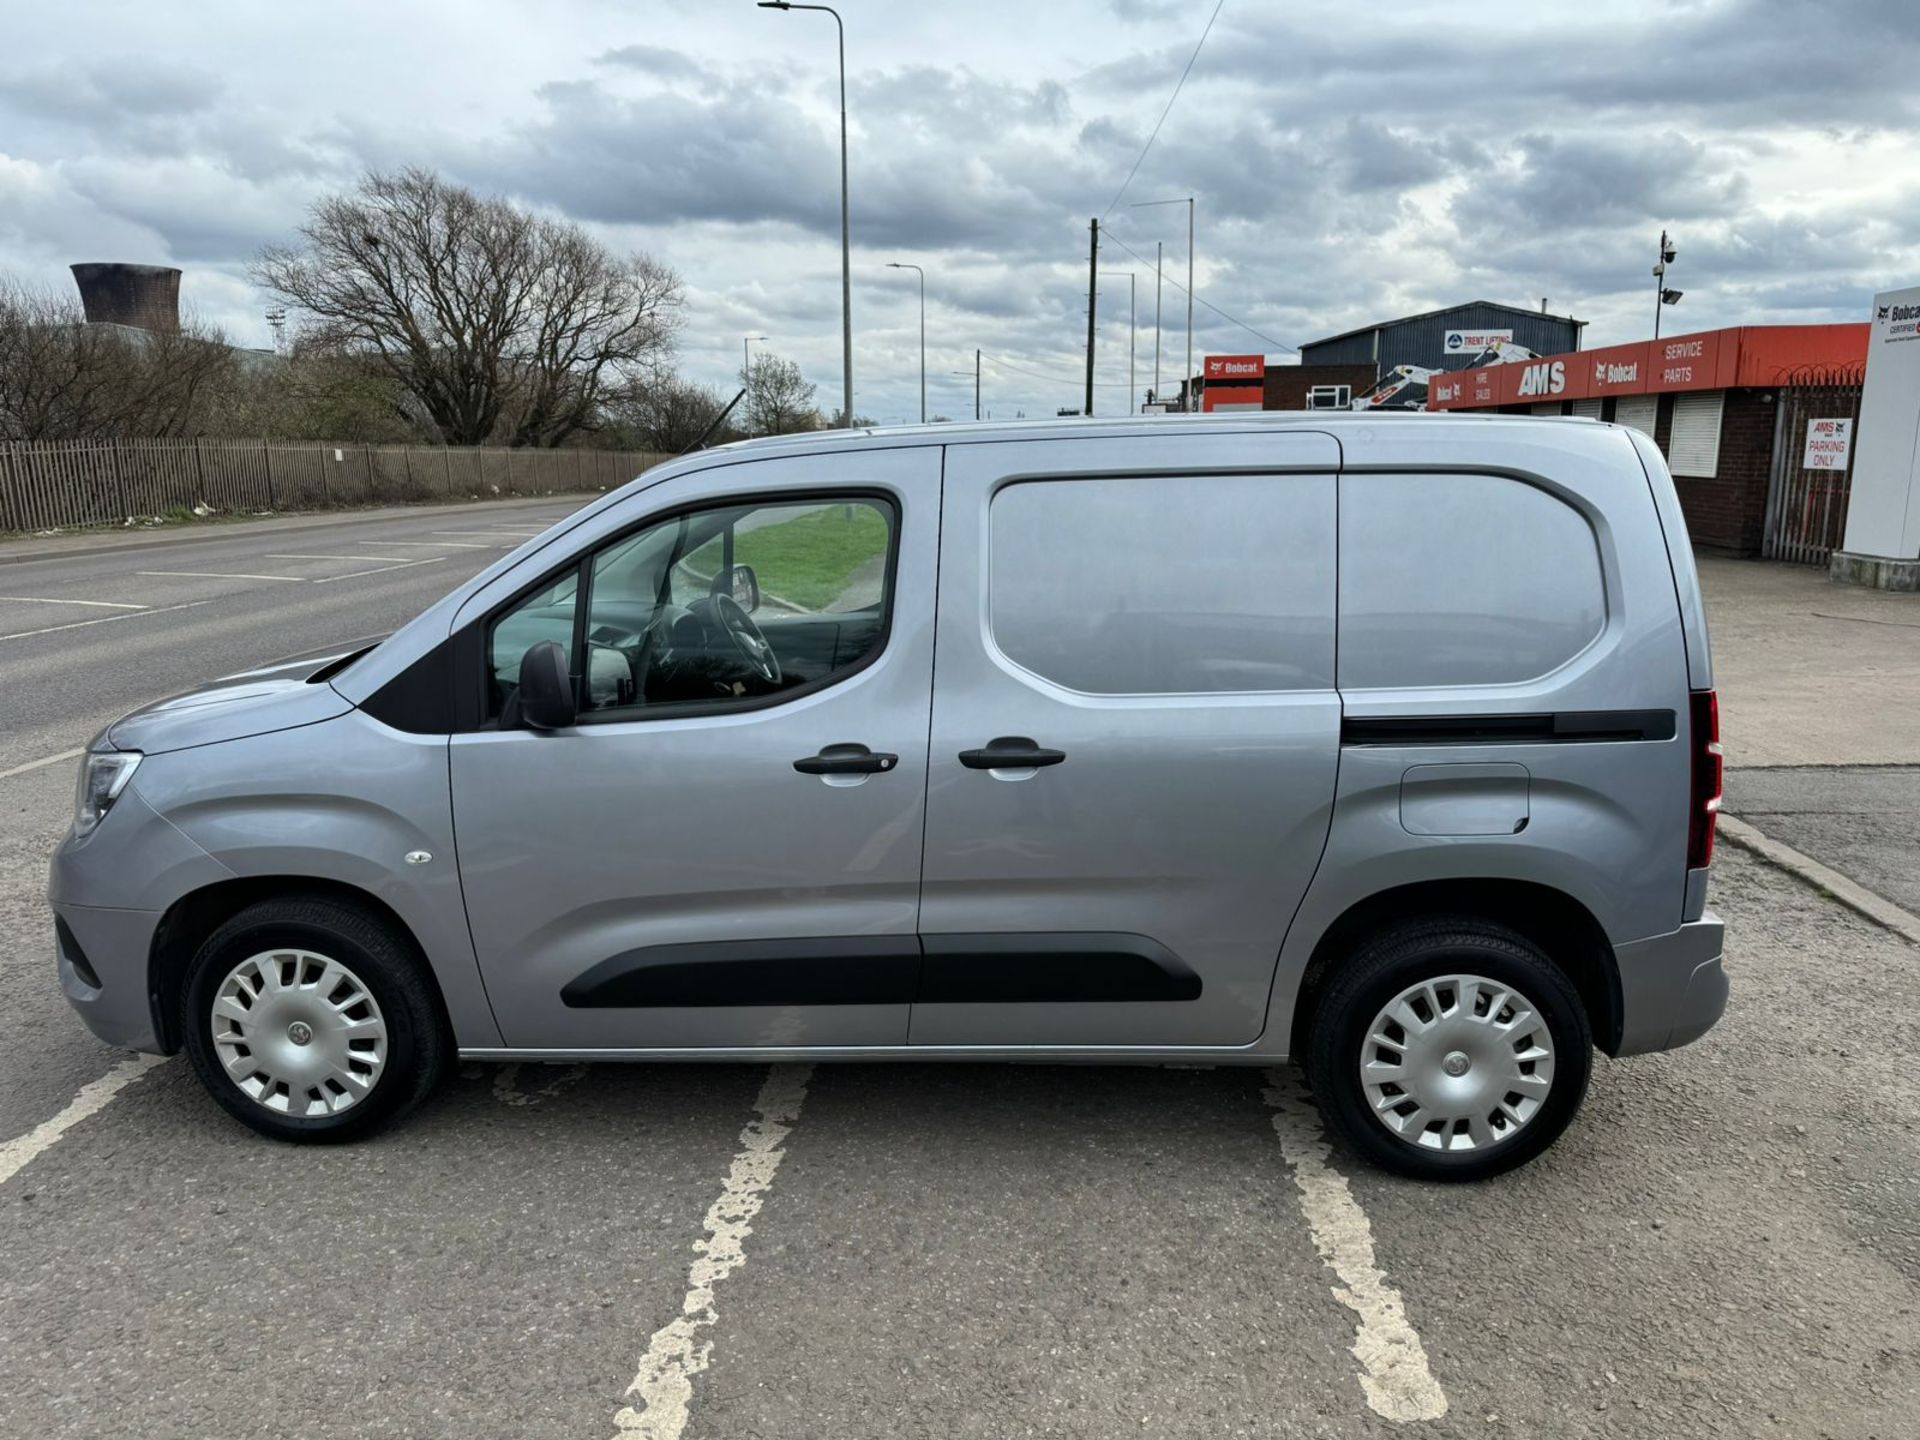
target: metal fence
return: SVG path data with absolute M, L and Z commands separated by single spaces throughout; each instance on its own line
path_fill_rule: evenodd
M 1775 432 L 1762 545 L 1763 556 L 1797 563 L 1824 564 L 1842 541 L 1850 493 L 1852 456 L 1857 450 L 1857 433 L 1845 469 L 1814 469 L 1805 467 L 1808 426 L 1818 420 L 1850 420 L 1857 431 L 1862 389 L 1857 374 L 1800 377 L 1796 380 L 1828 380 L 1842 383 L 1797 383 L 1781 388 L 1775 414 Z
M 179 517 L 205 509 L 218 514 L 245 514 L 597 491 L 616 487 L 669 456 L 646 452 L 511 449 L 226 440 L 114 440 L 110 441 L 0 442 L 0 533 L 123 524 L 129 519 Z

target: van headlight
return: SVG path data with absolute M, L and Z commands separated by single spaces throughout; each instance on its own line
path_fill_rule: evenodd
M 129 783 L 142 757 L 139 752 L 90 751 L 83 760 L 77 793 L 74 834 L 84 837 L 95 829 Z

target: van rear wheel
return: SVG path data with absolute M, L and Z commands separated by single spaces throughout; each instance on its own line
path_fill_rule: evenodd
M 1467 918 L 1437 918 L 1388 929 L 1364 943 L 1332 980 L 1316 1012 L 1308 1058 L 1313 1087 L 1327 1121 L 1355 1148 L 1385 1168 L 1417 1178 L 1463 1181 L 1484 1178 L 1526 1163 L 1550 1146 L 1571 1121 L 1584 1097 L 1592 1063 L 1589 1021 L 1572 981 L 1535 943 L 1506 928 Z
M 190 963 L 182 998 L 181 1028 L 189 1058 L 204 1086 L 229 1113 L 263 1134 L 294 1142 L 343 1142 L 370 1134 L 408 1110 L 432 1089 L 446 1066 L 449 1047 L 432 986 L 411 946 L 383 920 L 352 904 L 323 895 L 262 901 L 240 911 L 208 937 Z

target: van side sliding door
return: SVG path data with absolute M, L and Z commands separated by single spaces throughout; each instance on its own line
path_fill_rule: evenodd
M 934 697 L 920 930 L 925 954 L 909 1035 L 915 1045 L 1247 1046 L 1260 1036 L 1281 941 L 1324 847 L 1335 781 L 1341 706 L 1334 685 L 1336 442 L 1324 433 L 1192 433 L 1179 435 L 949 446 L 944 489 Z

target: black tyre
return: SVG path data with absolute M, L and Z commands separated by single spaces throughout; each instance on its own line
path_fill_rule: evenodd
M 1392 927 L 1368 939 L 1332 977 L 1316 1008 L 1306 1056 L 1312 1089 L 1328 1123 L 1354 1148 L 1386 1169 L 1415 1178 L 1458 1181 L 1483 1179 L 1526 1163 L 1550 1146 L 1571 1121 L 1583 1100 L 1592 1065 L 1589 1020 L 1571 980 L 1537 945 L 1513 931 L 1475 919 L 1439 917 Z
M 234 1116 L 263 1134 L 293 1142 L 340 1142 L 370 1134 L 417 1104 L 439 1082 L 452 1050 L 435 991 L 413 946 L 384 921 L 351 903 L 325 896 L 296 896 L 253 904 L 232 917 L 206 940 L 190 963 L 180 1002 L 181 1031 L 190 1060 L 211 1095 Z

